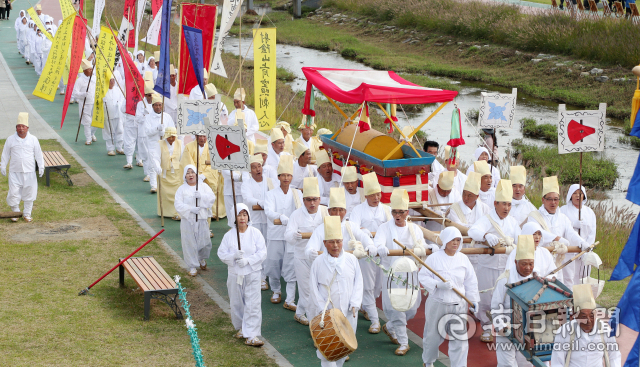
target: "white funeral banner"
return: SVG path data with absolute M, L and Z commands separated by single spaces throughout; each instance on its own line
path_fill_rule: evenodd
M 136 14 L 135 40 L 135 48 L 134 48 L 137 53 L 138 50 L 138 46 L 139 34 L 142 23 L 143 15 L 144 17 L 144 12 L 146 5 L 146 0 L 138 0 L 136 6 L 137 13 Z M 158 62 L 158 60 L 155 61 Z
M 224 125 L 209 125 L 207 137 L 209 145 L 211 168 L 219 170 L 250 171 L 250 166 L 249 151 L 244 127 Z
M 492 93 L 481 93 L 481 105 L 479 111 L 478 125 L 482 128 L 511 128 L 515 116 L 515 112 L 517 93 L 517 88 L 512 88 L 512 94 Z
M 221 57 L 221 53 L 224 45 L 225 39 L 228 35 L 230 29 L 241 8 L 242 0 L 224 0 L 222 11 L 219 36 L 213 60 L 209 70 L 210 72 L 226 78 L 227 76 Z
M 221 95 L 217 94 L 215 99 L 201 100 L 186 100 L 179 102 L 177 112 L 177 119 L 176 123 L 178 135 L 207 135 L 207 130 L 210 125 L 218 125 L 220 117 L 219 114 L 219 104 L 221 100 Z
M 162 15 L 162 6 L 158 11 L 150 26 L 146 35 L 141 41 L 151 45 L 158 46 L 159 35 L 161 31 Z M 156 59 L 156 63 L 160 62 Z
M 98 37 L 100 33 L 101 22 L 100 21 L 105 5 L 105 0 L 96 0 L 94 6 L 94 11 L 92 28 L 91 32 L 94 37 Z
M 558 150 L 559 154 L 578 152 L 604 151 L 604 140 L 606 111 L 607 103 L 601 103 L 598 110 L 579 110 L 567 111 L 564 104 L 559 105 L 558 140 Z

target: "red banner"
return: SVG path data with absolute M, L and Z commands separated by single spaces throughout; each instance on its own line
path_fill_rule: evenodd
M 205 68 L 208 70 L 212 62 L 217 15 L 217 7 L 212 5 L 181 3 L 181 24 L 202 30 L 203 44 L 203 59 Z M 178 94 L 189 94 L 192 88 L 198 85 L 184 37 L 184 34 L 181 27 L 179 49 L 180 51 L 178 83 Z
M 154 19 L 156 15 L 160 8 L 162 8 L 163 0 L 151 0 L 152 16 Z
M 74 21 L 72 33 L 72 40 L 70 62 L 70 69 L 63 107 L 61 122 L 61 128 L 62 128 L 66 115 L 69 103 L 74 87 L 84 54 L 84 50 L 86 33 L 86 29 L 85 24 L 79 16 L 76 16 Z
M 123 55 L 124 61 L 123 65 L 125 72 L 125 85 L 127 98 L 126 99 L 126 113 L 135 117 L 137 104 L 144 98 L 144 81 L 134 62 L 120 41 L 116 38 L 121 55 Z
M 136 17 L 135 4 L 135 0 L 125 0 L 124 10 L 123 15 L 133 26 L 133 27 L 129 29 L 128 47 L 135 47 L 136 43 L 135 42 L 135 25 L 136 25 L 135 21 Z

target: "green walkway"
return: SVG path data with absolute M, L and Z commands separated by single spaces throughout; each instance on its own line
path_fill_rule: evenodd
M 85 147 L 81 131 L 79 141 L 75 144 L 75 138 L 78 125 L 78 104 L 69 107 L 64 127 L 60 129 L 63 96 L 57 95 L 53 103 L 43 100 L 32 95 L 38 79 L 33 67 L 26 65 L 23 58 L 16 53 L 15 33 L 13 22 L 17 13 L 12 12 L 12 20 L 4 23 L 2 31 L 4 42 L 0 43 L 0 50 L 22 90 L 36 110 L 96 173 L 151 226 L 159 231 L 161 227 L 159 218 L 156 214 L 156 196 L 149 193 L 150 185 L 142 180 L 144 176 L 142 168 L 136 167 L 131 170 L 124 170 L 125 158 L 119 155 L 114 157 L 107 156 L 105 145 L 101 137 L 101 131 L 97 134 L 98 142 Z M 294 366 L 319 365 L 308 328 L 293 321 L 294 312 L 283 309 L 282 304 L 274 305 L 269 302 L 271 291 L 263 292 L 263 316 L 262 335 Z M 421 356 L 422 348 L 410 342 L 411 350 L 405 357 L 398 357 L 393 354 L 396 346 L 392 345 L 384 333 L 372 335 L 367 332 L 369 322 L 361 318 L 358 327 L 357 337 L 359 348 L 351 357 L 348 366 L 394 366 L 398 364 L 416 366 L 422 366 Z M 227 298 L 226 282 L 227 272 L 226 266 L 216 256 L 217 247 L 227 229 L 226 220 L 213 222 L 211 227 L 215 234 L 212 253 L 209 263 L 209 270 L 200 274 L 221 296 Z M 178 254 L 182 255 L 180 239 L 179 223 L 168 219 L 165 222 L 165 232 L 162 237 Z M 26 9 L 30 6 L 26 0 L 15 0 L 14 9 Z

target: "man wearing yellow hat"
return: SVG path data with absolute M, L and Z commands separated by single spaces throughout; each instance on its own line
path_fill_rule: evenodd
M 268 165 L 277 168 L 279 165 L 280 158 L 285 155 L 290 155 L 284 151 L 285 138 L 280 128 L 275 128 L 270 131 L 270 135 L 267 158 L 265 165 Z
M 177 70 L 172 63 L 170 66 L 170 98 L 165 98 L 165 112 L 171 116 L 174 121 L 177 121 L 177 107 L 178 102 L 177 97 Z
M 526 185 L 526 168 L 523 166 L 510 166 L 510 177 L 513 187 L 513 193 L 512 208 L 510 213 L 518 222 L 522 226 L 527 219 L 530 212 L 536 210 L 535 206 L 525 197 Z
M 611 328 L 606 321 L 597 318 L 595 311 L 597 307 L 591 285 L 587 284 L 574 285 L 573 294 L 574 319 L 564 324 L 555 334 L 554 347 L 551 356 L 550 367 L 592 367 L 599 366 L 621 367 L 621 355 L 615 336 L 610 336 Z
M 139 126 L 144 124 L 144 122 L 147 111 L 145 107 L 148 100 L 146 97 L 147 93 L 150 97 L 153 90 L 153 86 L 145 82 L 145 101 L 139 101 L 136 107 L 135 117 L 126 113 L 126 101 L 120 104 L 120 110 L 121 114 L 124 118 L 123 124 L 124 136 L 124 152 L 126 160 L 126 164 L 122 167 L 125 169 L 132 169 L 133 157 L 137 145 L 138 147 L 138 152 L 136 155 L 137 166 L 143 166 L 143 156 L 144 148 L 138 143 L 139 133 Z
M 492 288 L 499 277 L 504 271 L 507 264 L 508 255 L 513 249 L 521 232 L 520 226 L 514 218 L 509 215 L 513 193 L 511 181 L 502 179 L 498 184 L 495 194 L 495 198 L 492 211 L 481 218 L 469 229 L 468 235 L 477 242 L 484 242 L 489 247 L 507 247 L 506 254 L 497 254 L 493 256 L 482 256 L 478 258 L 477 272 L 479 288 L 483 290 Z M 493 342 L 490 331 L 491 320 L 486 316 L 486 311 L 490 310 L 492 291 L 480 294 L 479 317 L 484 330 L 480 339 L 484 342 Z
M 299 124 L 298 129 L 301 135 L 296 140 L 296 142 L 302 144 L 307 147 L 310 151 L 313 156 L 317 148 L 312 138 L 313 132 L 316 128 L 315 122 L 310 126 L 306 125 L 307 116 L 303 116 L 300 125 Z
M 152 73 L 148 70 L 145 74 L 144 88 L 145 96 L 143 100 L 138 103 L 138 106 L 142 106 L 142 108 L 137 108 L 136 113 L 136 119 L 138 123 L 137 142 L 138 149 L 136 157 L 139 160 L 137 165 L 142 167 L 145 175 L 142 181 L 149 182 L 150 180 L 150 175 L 149 166 L 143 163 L 149 159 L 148 141 L 145 122 L 148 115 L 153 112 L 153 98 L 156 93 L 154 90 L 154 85 L 152 81 Z
M 94 105 L 96 82 L 96 78 L 90 78 L 93 72 L 93 64 L 89 61 L 83 58 L 81 65 L 83 73 L 78 76 L 73 89 L 72 98 L 82 102 L 78 104 L 79 110 L 79 114 L 84 131 L 86 145 L 91 145 L 91 143 L 97 141 L 95 134 L 96 128 L 91 126 Z
M 123 133 L 123 120 L 120 116 L 120 109 L 122 104 L 126 104 L 125 96 L 122 93 L 119 88 L 114 88 L 115 84 L 115 76 L 111 72 L 107 72 L 109 78 L 110 76 L 109 89 L 104 98 L 104 106 L 106 118 L 102 132 L 102 136 L 106 143 L 107 154 L 114 157 L 116 153 L 124 155 L 125 153 L 123 149 L 124 142 Z
M 337 308 L 346 317 L 355 333 L 357 329 L 357 312 L 362 301 L 363 283 L 358 261 L 355 256 L 343 250 L 344 236 L 339 218 L 335 216 L 327 216 L 324 220 L 322 240 L 323 248 L 323 254 L 311 265 L 310 274 L 310 298 L 313 302 L 314 317 L 326 309 Z M 343 366 L 347 356 L 332 363 L 327 361 L 318 350 L 317 355 L 321 362 L 321 366 Z M 334 302 L 327 302 L 330 298 Z
M 481 178 L 480 190 L 478 199 L 490 207 L 492 207 L 495 200 L 496 190 L 493 186 L 493 179 L 490 167 L 489 166 L 486 161 L 475 161 L 473 165 L 474 169 L 473 171 L 479 174 Z
M 515 254 L 513 261 L 509 261 L 503 274 L 497 282 L 491 300 L 492 317 L 506 317 L 510 320 L 511 314 L 507 313 L 503 316 L 499 314 L 499 310 L 511 310 L 511 299 L 507 294 L 507 289 L 506 284 L 510 284 L 533 277 L 535 258 L 535 247 L 534 240 L 532 235 L 520 235 L 518 239 L 518 245 L 516 250 L 511 255 Z M 496 330 L 496 348 L 497 366 L 501 367 L 522 366 L 531 366 L 524 356 L 513 348 L 512 342 L 508 339 L 508 335 L 505 335 L 503 330 Z
M 244 88 L 238 88 L 234 94 L 234 106 L 236 109 L 229 114 L 228 125 L 237 125 L 238 123 L 236 117 L 239 111 L 243 112 L 244 116 L 244 125 L 246 129 L 246 135 L 247 139 L 255 143 L 257 138 L 253 135 L 258 132 L 260 128 L 260 124 L 256 115 L 254 111 L 248 108 L 245 103 L 246 95 Z
M 447 204 L 452 204 L 461 200 L 461 196 L 459 192 L 454 189 L 455 175 L 454 171 L 444 171 L 440 173 L 439 178 L 434 188 L 428 190 L 428 203 L 432 205 Z M 439 231 L 443 229 L 443 221 L 428 221 L 426 224 L 426 228 L 432 231 Z M 430 208 L 435 212 L 443 217 L 449 206 L 445 205 L 443 206 L 435 206 Z
M 291 133 L 291 128 L 289 123 L 285 121 L 278 121 L 274 127 L 280 129 L 284 137 L 284 152 L 290 154 L 294 154 L 293 144 L 294 140 Z
M 6 202 L 13 212 L 18 212 L 20 201 L 24 201 L 23 219 L 28 222 L 33 221 L 31 216 L 33 204 L 37 197 L 37 191 L 36 162 L 37 164 L 39 176 L 42 177 L 44 170 L 44 161 L 41 148 L 38 139 L 29 133 L 29 115 L 25 112 L 20 112 L 16 124 L 16 134 L 9 136 L 5 142 L 0 160 L 0 167 L 2 175 L 7 176 L 7 168 L 8 164 L 8 183 L 9 185 Z M 13 223 L 17 221 L 17 218 L 12 218 Z
M 344 187 L 347 206 L 346 205 L 347 213 L 346 215 L 347 221 L 354 207 L 360 204 L 365 201 L 364 193 L 362 189 L 358 187 L 358 183 L 359 183 L 357 170 L 355 166 L 346 166 L 341 169 L 342 177 L 342 184 Z
M 392 249 L 402 249 L 394 242 L 394 238 L 408 248 L 413 250 L 417 256 L 426 256 L 426 245 L 421 231 L 416 224 L 407 221 L 409 210 L 409 197 L 406 190 L 395 188 L 391 196 L 391 212 L 393 219 L 380 225 L 373 241 L 377 248 L 377 252 L 381 257 L 383 266 L 388 269 L 396 258 L 387 256 Z M 382 292 L 383 310 L 389 321 L 381 328 L 394 344 L 400 344 L 394 354 L 404 356 L 409 350 L 407 330 L 406 326 L 408 321 L 414 317 L 421 302 L 421 297 L 418 293 L 417 300 L 411 309 L 403 312 L 395 310 L 391 303 L 388 292 Z M 417 271 L 409 275 L 398 275 L 405 281 L 407 276 L 417 278 Z M 392 282 L 392 288 L 406 287 Z
M 220 119 L 220 124 L 224 125 L 228 123 L 228 114 L 229 116 L 228 110 L 226 106 L 223 102 L 219 102 L 218 107 Z M 214 84 L 210 83 L 204 86 L 205 95 L 206 99 L 212 100 L 215 99 L 218 93 L 217 89 Z
M 146 115 L 144 128 L 146 136 L 146 141 L 148 153 L 148 161 L 144 164 L 148 169 L 148 173 L 150 177 L 151 193 L 157 192 L 157 176 L 160 172 L 161 156 L 160 144 L 165 132 L 165 128 L 170 127 L 175 128 L 175 124 L 169 115 L 163 112 L 163 97 L 155 92 L 152 99 L 152 107 L 153 111 Z
M 174 219 L 180 221 L 180 217 L 175 209 L 174 202 L 175 194 L 177 190 L 183 183 L 183 176 L 182 178 L 183 169 L 180 164 L 184 147 L 183 142 L 177 138 L 177 132 L 175 127 L 166 127 L 163 139 L 159 143 L 159 151 L 158 156 L 160 157 L 158 178 L 161 182 L 160 183 L 161 190 L 158 196 L 158 215 L 163 215 Z M 162 202 L 162 212 L 159 208 Z
M 560 191 L 557 176 L 553 176 L 543 178 L 542 205 L 539 210 L 532 211 L 529 215 L 528 222 L 536 222 L 542 227 L 543 243 L 551 243 L 556 249 L 557 256 L 563 256 L 567 251 L 567 245 L 578 246 L 585 250 L 590 244 L 583 240 L 580 236 L 573 228 L 572 224 L 568 217 L 559 210 Z M 575 275 L 575 264 L 573 261 L 562 269 L 563 280 L 566 286 L 572 289 L 574 285 Z
M 315 154 L 315 158 L 318 175 L 318 179 L 321 198 L 321 204 L 325 206 L 329 204 L 330 188 L 334 187 L 338 187 L 340 180 L 340 176 L 334 172 L 330 156 L 328 154 L 325 150 L 318 150 Z
M 311 153 L 308 147 L 298 142 L 293 142 L 294 152 L 294 171 L 292 183 L 291 184 L 293 188 L 302 189 L 302 185 L 305 178 L 314 178 L 318 175 L 316 166 L 311 164 Z
M 377 232 L 380 225 L 392 219 L 390 207 L 381 203 L 382 192 L 376 173 L 372 172 L 362 176 L 363 180 L 363 189 L 366 201 L 354 207 L 349 220 L 352 226 L 359 228 L 366 234 L 373 238 L 372 233 Z M 372 322 L 368 332 L 376 334 L 380 332 L 380 325 L 379 318 L 375 301 L 381 290 L 379 285 L 376 289 L 377 280 L 382 274 L 376 265 L 365 259 L 361 259 L 360 264 L 363 275 L 363 286 L 364 292 L 362 306 L 362 310 L 367 318 Z
M 281 303 L 281 290 L 280 277 L 282 276 L 286 283 L 286 296 L 284 308 L 295 311 L 297 307 L 295 303 L 296 281 L 294 266 L 294 247 L 286 244 L 285 233 L 291 214 L 297 209 L 303 206 L 302 193 L 298 190 L 291 188 L 290 184 L 293 176 L 293 155 L 284 155 L 280 160 L 277 173 L 280 185 L 267 193 L 264 210 L 267 217 L 267 258 L 264 264 L 265 275 L 269 277 L 269 283 L 273 293 L 271 303 Z M 278 219 L 282 225 L 277 225 L 273 222 Z
M 206 99 L 202 92 L 202 91 L 199 84 L 196 84 L 192 89 L 189 94 L 189 100 L 199 100 Z M 209 77 L 209 73 L 205 67 L 203 70 L 203 86 L 207 85 L 208 83 Z
M 311 263 L 305 255 L 305 249 L 309 239 L 302 239 L 302 233 L 310 233 L 323 223 L 323 218 L 329 215 L 326 207 L 320 205 L 320 200 L 318 182 L 315 177 L 306 177 L 303 181 L 303 205 L 292 213 L 288 222 L 285 234 L 285 239 L 288 245 L 294 247 L 294 264 L 299 296 L 299 300 L 294 318 L 296 321 L 304 325 L 308 325 L 311 317 L 316 316 L 310 303 L 309 274 Z

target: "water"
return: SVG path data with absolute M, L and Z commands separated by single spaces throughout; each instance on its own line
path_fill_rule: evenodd
M 336 52 L 326 52 L 295 46 L 278 44 L 276 57 L 278 66 L 288 69 L 295 74 L 296 79 L 288 84 L 296 91 L 306 90 L 306 80 L 302 72 L 301 67 L 324 67 L 348 69 L 374 70 L 358 62 L 346 59 Z M 481 92 L 492 92 L 511 93 L 510 89 L 485 84 L 445 79 L 460 87 L 459 95 L 427 123 L 421 130 L 428 134 L 429 140 L 436 140 L 443 146 L 449 139 L 451 120 L 454 103 L 458 105 L 462 113 L 472 109 L 479 109 Z M 552 146 L 539 140 L 523 138 L 518 121 L 522 118 L 534 118 L 540 123 L 558 124 L 558 103 L 537 99 L 518 92 L 515 120 L 511 129 L 499 129 L 496 133 L 500 157 L 504 157 L 506 151 L 511 145 L 513 139 L 522 139 L 527 143 L 543 146 Z M 619 178 L 614 188 L 607 192 L 616 205 L 623 206 L 632 205 L 624 198 L 640 152 L 627 145 L 618 143 L 618 139 L 623 133 L 620 122 L 607 118 L 606 139 L 604 156 L 613 159 L 618 165 Z M 462 129 L 466 145 L 459 148 L 461 158 L 470 163 L 473 159 L 473 152 L 481 143 L 481 139 L 476 133 L 473 125 L 463 120 Z M 418 127 L 438 106 L 428 106 L 419 112 L 404 114 L 399 105 L 398 116 L 400 126 L 410 125 Z M 230 37 L 225 43 L 224 51 L 239 55 L 238 38 Z M 249 59 L 253 59 L 253 50 L 249 48 L 250 40 L 242 40 L 242 55 Z M 637 205 L 633 205 L 633 210 L 637 213 L 640 209 Z M 569 110 L 579 108 L 567 106 Z

